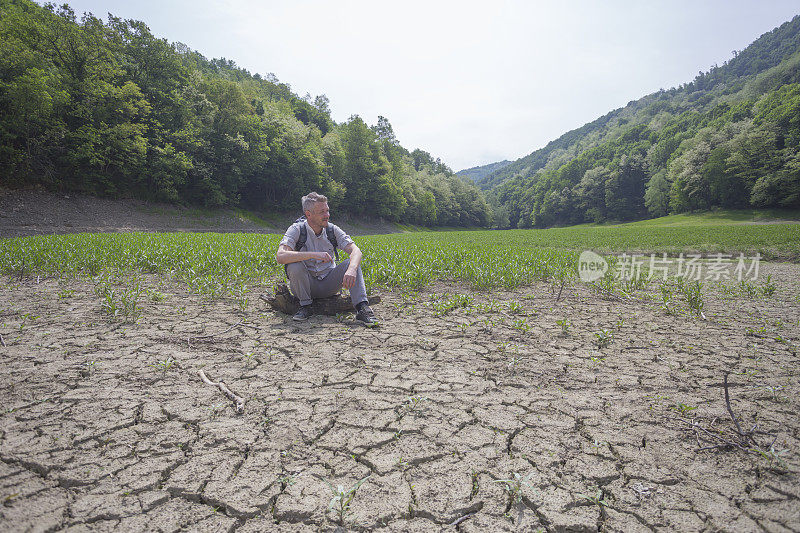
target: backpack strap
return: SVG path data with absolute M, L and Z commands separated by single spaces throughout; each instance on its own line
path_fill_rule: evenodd
M 339 261 L 338 246 L 338 241 L 332 226 L 328 225 L 326 228 L 327 238 L 331 243 L 334 249 L 335 258 L 337 262 Z
M 307 238 L 307 229 L 304 223 L 300 227 L 300 233 L 295 245 L 295 251 L 299 251 L 306 244 Z

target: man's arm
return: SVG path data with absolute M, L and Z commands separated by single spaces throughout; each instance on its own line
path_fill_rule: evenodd
M 343 287 L 349 289 L 355 286 L 357 270 L 359 266 L 363 255 L 362 253 L 355 243 L 352 242 L 342 249 L 348 253 L 350 262 L 348 268 L 343 277 Z
M 312 259 L 324 262 L 329 262 L 333 260 L 331 256 L 326 252 L 310 252 L 296 251 L 287 245 L 284 244 L 280 245 L 276 254 L 276 263 L 285 265 L 288 264 Z

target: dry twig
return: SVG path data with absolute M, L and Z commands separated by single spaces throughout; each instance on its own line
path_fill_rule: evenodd
M 734 413 L 731 405 L 728 382 L 728 373 L 725 373 L 723 381 L 725 403 L 727 411 L 734 426 L 733 435 L 728 435 L 721 430 L 713 428 L 716 417 L 707 429 L 693 419 L 678 418 L 683 422 L 688 423 L 694 432 L 698 447 L 698 451 L 702 451 L 718 449 L 733 448 L 766 456 L 765 450 L 771 450 L 777 438 L 776 434 L 760 430 L 756 423 L 748 432 L 743 430 L 739 420 Z M 766 448 L 762 447 L 756 439 L 757 435 L 772 437 L 771 443 Z
M 225 384 L 223 381 L 215 382 L 211 381 L 205 374 L 203 369 L 199 369 L 198 373 L 203 382 L 209 385 L 219 388 L 222 393 L 235 404 L 235 407 L 237 414 L 243 413 L 245 400 L 231 391 Z
M 2 334 L 0 334 L 0 345 L 1 343 L 3 347 L 6 347 L 6 344 L 3 338 Z

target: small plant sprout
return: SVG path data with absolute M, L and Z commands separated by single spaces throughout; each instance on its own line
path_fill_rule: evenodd
M 166 359 L 150 365 L 160 370 L 165 373 L 174 365 L 176 361 L 171 357 L 166 358 Z
M 528 332 L 531 328 L 526 319 L 520 319 L 516 320 L 512 323 L 511 327 L 524 333 Z
M 254 355 L 254 352 L 248 352 L 242 355 L 244 356 L 246 362 L 246 366 L 250 366 L 249 365 L 253 359 Z
M 765 280 L 761 287 L 761 291 L 764 296 L 771 296 L 775 293 L 776 289 L 776 285 L 772 281 L 772 276 L 770 273 Z
M 296 483 L 296 476 L 291 474 L 286 474 L 279 476 L 276 480 L 282 487 L 284 489 L 293 485 Z
M 531 488 L 530 481 L 534 473 L 532 472 L 523 477 L 520 473 L 514 472 L 512 478 L 508 479 L 495 480 L 494 482 L 503 484 L 504 489 L 508 494 L 512 504 L 516 504 L 522 502 L 522 490 L 524 486 Z
M 602 329 L 599 331 L 594 333 L 595 339 L 595 344 L 600 348 L 604 348 L 610 345 L 613 340 L 613 334 L 610 330 Z
M 97 363 L 94 359 L 83 363 L 83 367 L 79 372 L 82 377 L 87 377 L 95 372 Z
M 427 397 L 418 395 L 406 398 L 406 407 L 409 412 L 414 412 L 422 409 L 423 405 L 428 399 Z
M 558 320 L 557 319 L 556 324 L 561 327 L 561 331 L 562 335 L 567 335 L 572 325 L 568 319 L 567 318 L 563 318 L 563 319 Z
M 690 412 L 694 410 L 698 408 L 696 406 L 692 406 L 679 402 L 675 404 L 675 410 L 682 414 L 682 415 Z
M 210 406 L 209 408 L 210 414 L 210 418 L 211 420 L 215 420 L 219 414 L 219 413 L 225 409 L 226 405 L 227 404 L 221 403 L 219 404 L 215 404 Z
M 693 283 L 682 285 L 682 291 L 687 302 L 689 309 L 697 315 L 704 319 L 706 318 L 703 312 L 704 303 L 702 293 L 702 285 L 698 280 Z
M 369 475 L 356 482 L 350 489 L 345 490 L 343 485 L 338 485 L 336 488 L 326 480 L 323 480 L 330 489 L 332 493 L 332 497 L 329 503 L 328 509 L 336 514 L 337 520 L 340 526 L 344 526 L 344 520 L 350 509 L 350 506 L 357 490 L 369 477 Z
M 608 503 L 605 501 L 603 491 L 599 489 L 596 493 L 587 495 L 588 494 L 577 494 L 577 496 L 586 500 L 593 504 L 601 507 L 608 506 Z
M 519 301 L 511 301 L 508 305 L 510 313 L 517 315 L 522 314 L 523 312 L 523 308 Z
M 69 298 L 69 297 L 73 296 L 75 291 L 71 289 L 64 289 L 60 291 L 59 290 L 58 297 L 61 299 Z

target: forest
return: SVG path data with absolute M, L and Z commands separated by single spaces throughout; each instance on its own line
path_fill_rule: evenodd
M 130 197 L 205 207 L 239 207 L 256 211 L 299 210 L 299 198 L 312 189 L 328 196 L 333 208 L 351 214 L 429 226 L 486 226 L 492 224 L 491 211 L 480 190 L 467 180 L 457 177 L 441 160 L 420 149 L 409 151 L 398 143 L 389 120 L 381 116 L 374 126 L 355 115 L 340 125 L 331 119 L 330 103 L 326 95 L 300 97 L 273 75 L 252 74 L 226 58 L 209 60 L 185 45 L 154 37 L 144 22 L 108 16 L 107 23 L 91 14 L 77 15 L 69 6 L 39 5 L 27 0 L 0 0 L 0 183 L 9 188 L 39 186 L 52 191 L 72 191 L 112 198 Z
M 399 144 L 389 120 L 382 116 L 371 126 L 356 114 L 341 124 L 333 121 L 327 96 L 299 96 L 273 74 L 252 74 L 229 59 L 208 59 L 183 44 L 154 37 L 144 22 L 76 14 L 69 6 L 39 5 L 28 0 L 0 0 L 0 184 L 8 188 L 39 187 L 58 192 L 72 191 L 112 198 L 136 198 L 205 207 L 237 207 L 259 212 L 298 209 L 298 198 L 312 189 L 327 195 L 335 211 L 425 226 L 521 228 L 635 220 L 716 208 L 800 208 L 800 16 L 765 34 L 722 65 L 701 73 L 691 82 L 646 96 L 566 134 L 517 161 L 494 163 L 455 174 L 442 160 L 421 149 L 410 151 Z
M 510 227 L 544 227 L 592 222 L 627 221 L 716 208 L 800 208 L 800 15 L 762 36 L 743 51 L 734 51 L 732 60 L 701 73 L 690 83 L 643 97 L 549 143 L 544 147 L 483 178 L 478 184 L 490 192 L 490 201 L 497 206 L 497 220 Z

